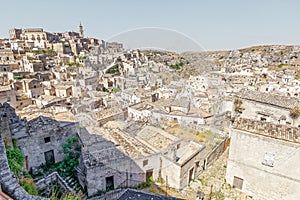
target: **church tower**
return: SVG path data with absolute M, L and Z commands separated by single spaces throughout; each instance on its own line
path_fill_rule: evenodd
M 79 33 L 80 37 L 82 37 L 83 39 L 84 35 L 83 27 L 80 21 L 79 29 Z

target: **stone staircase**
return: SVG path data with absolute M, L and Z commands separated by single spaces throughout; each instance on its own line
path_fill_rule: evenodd
M 82 193 L 83 191 L 83 190 L 77 178 L 71 175 L 69 176 L 68 176 L 62 179 L 64 179 L 64 180 L 67 184 L 74 192 L 76 194 Z M 84 192 L 83 195 L 79 198 L 82 200 L 86 200 L 87 198 L 86 194 Z

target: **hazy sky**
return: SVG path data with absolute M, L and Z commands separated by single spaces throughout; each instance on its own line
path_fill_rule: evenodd
M 264 44 L 300 44 L 300 28 L 299 24 L 300 18 L 300 1 L 294 0 L 241 0 L 237 1 L 229 0 L 210 1 L 194 0 L 153 0 L 149 1 L 143 0 L 109 0 L 105 1 L 97 0 L 53 0 L 49 1 L 39 0 L 29 0 L 25 1 L 21 0 L 1 0 L 0 37 L 4 37 L 8 38 L 8 30 L 15 27 L 22 28 L 41 27 L 50 32 L 54 32 L 71 30 L 78 31 L 78 27 L 80 20 L 82 22 L 87 36 L 99 38 L 106 40 L 119 33 L 133 29 L 144 27 L 160 27 L 164 29 L 170 29 L 180 32 L 193 39 L 207 50 L 228 49 L 232 49 Z

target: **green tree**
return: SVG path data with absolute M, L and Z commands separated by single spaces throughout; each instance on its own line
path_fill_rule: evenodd
M 76 171 L 75 167 L 78 166 L 79 162 L 79 159 L 81 150 L 81 146 L 79 144 L 78 139 L 77 137 L 73 137 L 68 139 L 66 144 L 63 145 L 64 154 L 67 156 L 63 160 L 58 167 L 58 171 L 60 174 L 60 175 L 64 177 L 72 175 L 74 176 L 76 175 Z

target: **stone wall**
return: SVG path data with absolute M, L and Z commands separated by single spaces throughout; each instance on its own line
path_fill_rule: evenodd
M 298 138 L 299 134 L 299 128 L 295 128 L 287 126 L 241 119 L 235 122 L 236 129 L 234 129 L 231 135 L 231 141 L 228 161 L 227 164 L 226 179 L 227 183 L 233 185 L 235 180 L 236 184 L 241 183 L 239 189 L 257 199 L 269 199 L 280 200 L 285 199 L 294 200 L 292 199 L 298 200 L 300 195 L 300 173 L 299 168 L 300 162 L 299 158 L 300 154 L 299 148 L 300 146 Z
M 212 165 L 214 162 L 216 160 L 221 156 L 226 149 L 227 140 L 229 140 L 229 139 L 227 136 L 223 141 L 214 148 L 207 156 L 205 160 L 204 167 L 204 169 L 208 168 L 206 167 Z
M 0 170 L 1 168 L 0 175 L 0 181 L 3 191 L 16 200 L 49 200 L 46 198 L 44 198 L 30 195 L 19 185 L 17 181 L 12 175 L 10 171 L 6 155 L 6 151 L 3 140 L 0 136 Z
M 46 160 L 45 153 L 53 150 L 53 154 L 55 163 L 62 161 L 64 159 L 65 155 L 63 151 L 63 145 L 67 143 L 68 138 L 77 137 L 77 132 L 75 123 L 67 123 L 64 125 L 56 126 L 54 124 L 53 129 L 49 128 L 42 129 L 46 126 L 42 124 L 38 127 L 38 123 L 34 123 L 38 128 L 32 133 L 28 136 L 17 139 L 17 144 L 20 149 L 23 153 L 27 160 L 25 165 L 28 171 L 32 170 L 34 168 L 38 167 L 42 164 L 46 164 Z M 54 121 L 54 120 L 49 120 L 49 127 Z M 45 142 L 45 138 L 49 138 L 49 142 Z M 48 122 L 44 123 L 47 124 Z
M 125 158 L 113 160 L 106 164 L 101 166 L 92 166 L 87 169 L 85 178 L 87 182 L 88 197 L 100 191 L 105 191 L 107 186 L 106 185 L 106 177 L 113 177 L 114 188 L 133 187 L 145 181 L 145 173 L 140 169 L 138 165 L 135 164 L 133 160 L 128 157 L 123 157 Z
M 60 176 L 57 172 L 53 172 L 47 176 L 35 181 L 40 194 L 43 196 L 48 196 L 51 194 L 53 187 L 53 186 L 58 185 L 59 187 L 60 193 L 65 194 L 63 193 L 69 192 L 73 192 L 71 193 L 75 194 L 74 190 L 68 186 L 68 185 Z

